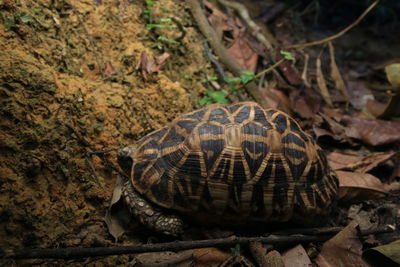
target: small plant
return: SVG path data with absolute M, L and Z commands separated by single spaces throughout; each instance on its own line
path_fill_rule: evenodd
M 166 13 L 169 11 L 161 6 L 155 6 L 155 1 L 145 1 L 147 9 L 142 12 L 142 16 L 147 20 L 146 28 L 149 30 L 160 29 L 175 29 L 179 27 L 173 23 L 173 18 L 165 17 L 159 18 L 154 15 L 156 9 Z M 157 42 L 155 45 L 159 50 L 163 49 L 163 44 L 181 45 L 180 42 L 160 34 L 157 38 Z
M 206 79 L 201 80 L 201 82 L 205 84 L 206 83 L 212 82 L 213 81 L 217 81 L 218 79 L 218 77 L 214 76 L 210 76 L 212 77 L 209 77 Z
M 100 123 L 96 124 L 93 126 L 94 131 L 97 133 L 99 133 L 103 131 L 104 125 Z
M 6 18 L 3 24 L 4 29 L 5 31 L 9 31 L 16 27 L 16 25 L 20 23 L 20 22 L 25 24 L 33 21 L 33 18 L 30 16 L 24 13 L 18 13 L 20 14 L 15 14 L 11 16 Z
M 175 40 L 167 38 L 168 37 L 162 36 L 160 36 L 156 39 L 163 42 L 165 42 L 173 44 L 180 45 L 181 43 Z
M 220 91 L 215 91 L 207 90 L 207 96 L 203 97 L 199 102 L 200 105 L 203 106 L 203 107 L 213 103 L 227 104 L 230 102 L 226 99 L 226 95 L 224 92 Z
M 282 59 L 277 62 L 273 65 L 257 74 L 256 75 L 253 71 L 247 70 L 242 71 L 240 77 L 227 77 L 223 79 L 229 85 L 232 92 L 236 92 L 239 88 L 251 81 L 262 76 L 262 75 L 271 71 L 275 68 L 281 64 L 286 60 L 288 61 L 292 61 L 295 59 L 291 53 L 286 51 L 281 51 Z M 203 97 L 198 103 L 202 106 L 206 106 L 213 103 L 217 103 L 226 104 L 229 102 L 226 98 L 227 95 L 221 91 L 213 91 L 207 90 L 207 96 Z M 212 77 L 202 81 L 203 84 L 210 81 L 217 80 L 217 77 Z

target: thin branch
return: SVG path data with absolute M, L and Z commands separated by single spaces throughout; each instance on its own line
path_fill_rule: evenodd
M 202 9 L 198 0 L 186 0 L 186 2 L 190 8 L 192 14 L 199 28 L 202 33 L 206 38 L 212 48 L 214 52 L 219 58 L 223 65 L 225 65 L 229 71 L 233 73 L 236 77 L 240 77 L 243 69 L 240 66 L 228 53 L 225 48 L 220 41 L 216 33 L 209 23 Z M 248 93 L 253 97 L 256 102 L 265 107 L 269 106 L 262 94 L 258 89 L 256 82 L 249 82 L 245 87 Z
M 255 75 L 254 79 L 258 78 L 267 73 L 271 71 L 277 67 L 285 61 L 285 59 L 283 58 L 281 59 L 277 62 L 271 66 Z
M 271 54 L 274 59 L 275 57 L 274 53 L 274 49 L 270 41 L 261 33 L 261 29 L 260 28 L 251 18 L 246 8 L 243 4 L 236 2 L 232 2 L 224 0 L 218 0 L 218 2 L 235 10 L 253 32 L 253 33 L 257 40 L 263 44 L 269 51 Z
M 100 247 L 88 248 L 71 248 L 39 249 L 18 249 L 6 250 L 0 253 L 0 258 L 12 258 L 16 259 L 39 258 L 49 258 L 66 259 L 88 257 L 126 254 L 152 252 L 167 251 L 178 251 L 197 248 L 214 247 L 220 247 L 233 246 L 237 244 L 247 245 L 253 242 L 258 242 L 272 244 L 291 244 L 313 242 L 319 242 L 327 240 L 334 234 L 340 231 L 343 228 L 328 228 L 329 231 L 323 230 L 319 232 L 325 233 L 321 235 L 303 235 L 299 234 L 287 236 L 281 235 L 271 235 L 263 237 L 236 237 L 234 236 L 226 238 L 191 241 L 179 241 L 164 243 L 148 244 L 133 246 Z M 394 232 L 394 227 L 386 226 L 366 231 L 361 231 L 361 235 L 384 233 Z M 328 232 L 331 234 L 324 234 Z M 315 229 L 310 231 L 315 231 Z
M 377 0 L 371 4 L 357 19 L 357 20 L 350 25 L 348 26 L 344 29 L 336 34 L 326 38 L 319 40 L 303 44 L 300 44 L 288 46 L 284 49 L 299 48 L 303 48 L 312 46 L 319 45 L 329 42 L 340 37 L 346 33 L 353 28 L 362 21 L 367 14 L 381 1 Z

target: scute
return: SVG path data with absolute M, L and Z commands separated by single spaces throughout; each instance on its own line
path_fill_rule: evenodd
M 194 217 L 198 214 L 226 223 L 262 221 L 262 222 L 296 220 L 302 221 L 327 213 L 335 198 L 337 187 L 337 180 L 335 175 L 328 167 L 325 155 L 309 136 L 303 132 L 297 123 L 283 112 L 272 109 L 264 109 L 256 103 L 245 102 L 226 106 L 217 104 L 180 116 L 169 125 L 142 138 L 138 143 L 136 151 L 132 156 L 133 161 L 131 181 L 136 190 L 158 206 L 175 210 Z

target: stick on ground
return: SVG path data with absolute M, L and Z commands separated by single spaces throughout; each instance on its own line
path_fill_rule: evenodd
M 272 244 L 292 244 L 312 242 L 318 242 L 327 240 L 341 229 L 334 229 L 332 228 L 328 231 L 319 231 L 323 233 L 328 232 L 332 234 L 314 235 L 302 235 L 300 234 L 287 236 L 281 235 L 271 235 L 263 237 L 232 237 L 216 239 L 189 241 L 179 241 L 164 243 L 148 244 L 133 246 L 100 247 L 88 248 L 76 248 L 20 249 L 6 250 L 0 253 L 0 258 L 26 259 L 31 258 L 46 258 L 65 259 L 89 257 L 138 253 L 168 251 L 178 251 L 197 248 L 214 247 L 221 247 L 234 246 L 237 244 L 247 245 L 253 242 L 258 242 Z M 366 231 L 361 231 L 361 235 L 369 234 L 388 233 L 394 231 L 393 227 L 387 226 Z

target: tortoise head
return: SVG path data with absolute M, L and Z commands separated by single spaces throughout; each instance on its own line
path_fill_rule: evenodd
M 136 147 L 132 147 L 128 146 L 129 147 L 125 147 L 119 150 L 117 156 L 118 162 L 123 171 L 129 174 L 131 171 L 132 166 L 133 162 L 133 156 L 136 149 Z

